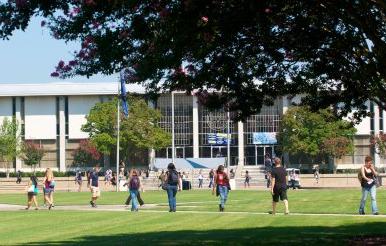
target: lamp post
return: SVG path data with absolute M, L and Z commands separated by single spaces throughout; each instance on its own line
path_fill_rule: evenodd
M 171 123 L 172 125 L 171 124 L 172 131 L 172 163 L 175 164 L 175 135 L 174 118 L 174 91 L 172 91 L 171 94 L 171 99 L 172 115 Z

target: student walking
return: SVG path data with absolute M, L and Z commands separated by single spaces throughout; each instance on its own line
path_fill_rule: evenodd
M 313 166 L 313 172 L 316 183 L 320 182 L 319 181 L 320 176 L 319 173 L 319 164 L 318 166 L 317 164 Z
M 47 168 L 45 172 L 45 176 L 43 180 L 43 184 L 44 202 L 47 207 L 48 205 L 48 209 L 51 210 L 51 209 L 54 205 L 53 204 L 53 196 L 55 184 L 53 172 L 50 168 Z
M 78 192 L 81 192 L 82 184 L 82 174 L 80 170 L 79 169 L 76 173 L 75 178 L 75 184 L 79 185 L 78 186 Z
M 181 178 L 177 172 L 174 164 L 173 163 L 169 163 L 167 169 L 168 169 L 166 173 L 164 181 L 166 186 L 166 189 L 168 197 L 169 208 L 169 212 L 176 212 L 176 198 L 177 190 L 181 191 L 182 186 L 182 182 Z
M 370 194 L 371 200 L 371 206 L 373 215 L 379 215 L 376 200 L 376 186 L 375 182 L 377 174 L 372 163 L 372 157 L 366 155 L 365 160 L 365 164 L 361 167 L 360 174 L 361 179 L 362 195 L 360 203 L 359 212 L 359 214 L 364 215 L 365 204 L 367 199 L 368 194 Z
M 200 170 L 198 177 L 198 179 L 199 183 L 198 188 L 202 188 L 203 184 L 203 182 L 204 178 L 202 174 L 202 170 Z
M 19 169 L 17 172 L 17 177 L 16 175 L 17 181 L 16 179 L 16 184 L 20 184 L 22 181 L 22 173 Z
M 250 187 L 250 183 L 249 183 L 251 178 L 249 174 L 249 173 L 248 169 L 245 174 L 244 188 Z
M 137 170 L 133 169 L 130 174 L 129 183 L 128 182 L 129 187 L 129 191 L 132 205 L 131 210 L 137 212 L 138 210 L 138 202 L 137 198 L 139 193 L 139 191 L 141 184 L 140 180 L 138 176 Z
M 209 188 L 212 188 L 214 181 L 214 171 L 212 168 L 209 173 Z
M 27 188 L 27 197 L 28 195 L 27 207 L 24 209 L 28 210 L 31 207 L 32 203 L 35 205 L 35 210 L 38 210 L 38 206 L 37 197 L 36 199 L 38 192 L 38 181 L 37 177 L 33 175 L 34 176 L 31 176 L 26 188 Z
M 272 161 L 269 154 L 267 153 L 265 156 L 264 164 L 265 166 L 265 178 L 267 183 L 265 184 L 267 184 L 267 188 L 269 188 L 271 184 L 271 180 L 272 176 L 271 173 L 273 168 L 272 163 Z
M 95 208 L 97 207 L 96 202 L 96 201 L 100 196 L 99 182 L 99 178 L 98 174 L 100 170 L 100 166 L 97 164 L 89 174 L 89 178 L 90 189 L 92 194 L 91 198 L 90 205 Z
M 219 209 L 220 212 L 223 212 L 225 208 L 225 203 L 226 203 L 229 191 L 230 184 L 229 183 L 229 179 L 228 175 L 224 172 L 224 167 L 223 165 L 219 165 L 217 170 L 214 176 L 214 185 L 212 190 L 212 194 L 214 195 L 216 191 L 216 196 L 220 196 L 220 200 Z
M 275 166 L 272 170 L 271 174 L 272 178 L 272 183 L 271 192 L 273 201 L 272 204 L 272 214 L 275 215 L 276 211 L 276 206 L 279 201 L 279 199 L 284 202 L 285 208 L 285 214 L 289 214 L 288 203 L 287 192 L 286 175 L 287 175 L 286 171 L 281 165 L 281 161 L 277 156 L 274 160 Z

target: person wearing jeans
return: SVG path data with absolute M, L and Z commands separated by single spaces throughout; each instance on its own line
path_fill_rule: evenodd
M 362 193 L 361 202 L 360 200 L 359 214 L 360 214 L 364 215 L 365 213 L 364 209 L 368 194 L 370 193 L 371 200 L 372 214 L 375 215 L 379 215 L 378 210 L 376 202 L 376 190 L 375 179 L 377 174 L 372 164 L 372 157 L 366 155 L 365 160 L 365 165 L 361 167 L 360 175 L 361 179 Z
M 228 176 L 224 171 L 224 167 L 223 165 L 219 165 L 215 175 L 214 178 L 214 184 L 212 192 L 213 196 L 215 193 L 215 188 L 216 190 L 216 196 L 220 196 L 220 200 L 219 209 L 220 212 L 224 212 L 225 206 L 227 199 L 230 185 L 229 184 L 229 180 Z
M 177 172 L 174 164 L 173 163 L 169 163 L 167 168 L 168 170 L 165 176 L 164 177 L 164 181 L 166 185 L 166 189 L 168 197 L 169 208 L 169 212 L 176 212 L 176 197 L 177 191 L 181 191 L 182 184 L 182 180 L 180 176 Z
M 169 209 L 170 207 L 169 212 L 175 212 L 176 210 L 176 199 L 177 189 L 177 185 L 173 185 L 169 184 L 168 183 L 167 190 L 168 199 Z

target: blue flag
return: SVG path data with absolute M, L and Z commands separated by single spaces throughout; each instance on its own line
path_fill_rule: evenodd
M 126 95 L 125 80 L 125 69 L 122 69 L 120 73 L 120 81 L 121 85 L 120 88 L 121 88 L 119 97 L 120 97 L 122 104 L 122 109 L 125 116 L 126 117 L 128 117 L 128 107 Z

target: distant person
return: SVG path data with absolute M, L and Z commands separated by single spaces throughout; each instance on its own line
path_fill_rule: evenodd
M 248 187 L 249 188 L 250 187 L 250 183 L 249 183 L 251 178 L 249 174 L 249 173 L 248 169 L 245 174 L 245 176 L 244 187 L 247 188 Z
M 274 160 L 275 166 L 271 173 L 272 179 L 272 183 L 271 192 L 273 201 L 272 204 L 272 214 L 275 215 L 276 213 L 276 206 L 279 201 L 279 199 L 284 202 L 285 208 L 285 214 L 289 214 L 288 204 L 287 191 L 286 176 L 287 174 L 285 169 L 281 166 L 281 159 L 276 157 Z
M 16 174 L 16 179 L 17 177 L 16 182 L 18 184 L 20 184 L 22 181 L 22 173 L 19 169 Z
M 366 155 L 365 159 L 365 163 L 361 168 L 360 173 L 361 171 L 361 178 L 362 196 L 359 209 L 359 214 L 364 215 L 365 213 L 364 209 L 368 194 L 370 193 L 371 201 L 372 214 L 375 215 L 379 215 L 376 200 L 376 186 L 375 181 L 377 174 L 372 163 L 372 157 Z
M 99 178 L 98 174 L 100 170 L 100 167 L 98 163 L 89 174 L 89 179 L 90 189 L 92 194 L 91 198 L 90 205 L 95 208 L 97 207 L 96 202 L 99 197 L 100 197 Z
M 212 187 L 214 184 L 214 171 L 212 168 L 209 173 L 209 188 L 213 188 Z
M 112 175 L 112 171 L 110 168 L 106 170 L 105 173 L 104 178 L 105 178 L 104 182 L 105 180 L 105 185 L 108 186 L 110 186 L 111 182 Z
M 265 170 L 265 176 L 267 188 L 269 188 L 271 184 L 271 173 L 273 168 L 272 161 L 269 154 L 267 154 L 269 153 L 265 154 L 264 164 Z
M 35 210 L 38 210 L 37 193 L 38 195 L 38 181 L 37 177 L 33 175 L 34 176 L 31 176 L 26 188 L 27 188 L 27 194 L 28 198 L 27 207 L 24 209 L 28 210 L 31 207 L 32 203 L 35 205 Z
M 45 172 L 45 176 L 43 180 L 43 186 L 44 200 L 44 204 L 49 207 L 48 208 L 49 210 L 54 206 L 53 202 L 54 203 L 53 199 L 54 199 L 53 195 L 55 186 L 55 182 L 53 172 L 50 168 L 47 168 Z
M 112 174 L 111 183 L 114 187 L 115 186 L 117 185 L 117 181 L 116 172 L 114 172 Z
M 224 211 L 226 202 L 228 197 L 228 194 L 230 186 L 229 182 L 229 178 L 225 172 L 224 171 L 224 167 L 223 165 L 219 165 L 214 177 L 214 185 L 212 191 L 212 195 L 216 194 L 216 196 L 220 196 L 219 212 L 223 212 Z
M 82 172 L 79 170 L 78 170 L 75 175 L 75 184 L 79 185 L 78 186 L 78 192 L 81 192 L 82 184 Z
M 320 182 L 319 181 L 320 176 L 319 173 L 319 164 L 318 166 L 317 164 L 313 166 L 313 172 L 316 183 Z
M 181 191 L 182 187 L 182 182 L 181 178 L 176 170 L 175 166 L 173 163 L 169 163 L 167 169 L 166 175 L 165 176 L 164 181 L 167 185 L 166 189 L 168 197 L 169 208 L 169 212 L 176 212 L 176 197 L 177 191 Z
M 235 177 L 235 173 L 233 169 L 231 169 L 229 174 L 230 178 L 230 179 L 234 179 Z
M 162 185 L 164 184 L 165 177 L 165 173 L 163 169 L 161 172 L 161 173 L 158 178 L 160 183 L 159 184 L 159 188 L 163 186 Z
M 291 171 L 290 171 L 289 175 L 290 179 L 289 177 L 290 181 L 289 182 L 289 186 L 291 189 L 292 187 L 294 191 L 296 187 L 295 183 L 296 185 L 296 175 L 294 170 L 293 170 Z
M 199 183 L 198 188 L 202 188 L 203 184 L 203 182 L 204 178 L 202 174 L 202 170 L 200 170 L 198 177 L 198 179 Z

